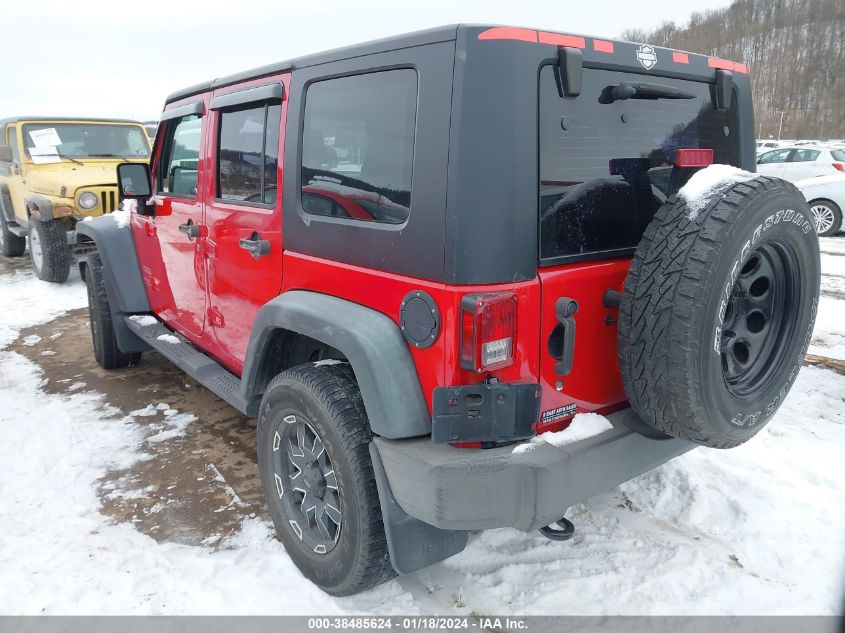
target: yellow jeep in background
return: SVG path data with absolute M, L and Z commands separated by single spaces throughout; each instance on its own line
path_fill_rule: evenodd
M 150 143 L 143 125 L 135 121 L 118 120 L 34 117 L 19 117 L 0 120 L 0 254 L 11 257 L 24 255 L 28 237 L 30 256 L 38 279 L 59 283 L 67 279 L 72 259 L 71 245 L 76 243 L 74 230 L 78 220 L 113 212 L 119 203 L 116 182 L 116 164 L 124 162 L 145 162 L 149 160 Z

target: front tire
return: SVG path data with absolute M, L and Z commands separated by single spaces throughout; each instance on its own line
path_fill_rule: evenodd
M 9 231 L 8 224 L 2 207 L 0 205 L 0 254 L 9 257 L 19 257 L 25 252 L 26 246 L 26 238 L 17 236 Z
M 107 294 L 103 277 L 102 264 L 98 254 L 89 254 L 86 278 L 86 285 L 88 297 L 90 325 L 95 358 L 97 362 L 103 369 L 111 370 L 137 365 L 141 356 L 140 352 L 127 354 L 121 351 L 117 343 Z
M 825 237 L 835 235 L 841 229 L 843 218 L 842 211 L 838 205 L 830 200 L 822 199 L 818 199 L 809 203 L 817 234 L 821 237 Z
M 350 595 L 370 589 L 396 575 L 390 563 L 375 478 L 368 447 L 372 437 L 358 387 L 347 364 L 322 365 L 306 364 L 284 371 L 268 385 L 262 400 L 258 421 L 257 448 L 259 469 L 265 496 L 276 531 L 291 559 L 306 577 L 328 594 L 336 596 Z
M 29 224 L 29 243 L 31 260 L 37 276 L 41 280 L 53 283 L 64 283 L 70 274 L 71 256 L 64 225 L 58 220 L 43 222 L 30 217 Z

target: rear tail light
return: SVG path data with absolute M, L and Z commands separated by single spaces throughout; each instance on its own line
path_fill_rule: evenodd
M 833 162 L 835 163 L 832 163 L 833 167 L 839 171 L 844 172 L 845 172 L 845 164 L 837 162 Z
M 713 149 L 698 149 L 687 148 L 676 150 L 675 156 L 673 162 L 676 167 L 681 168 L 704 167 L 713 164 L 714 156 Z
M 491 371 L 509 365 L 513 362 L 513 354 L 515 338 L 516 304 L 516 296 L 512 293 L 469 294 L 464 296 L 461 303 L 461 366 L 465 369 L 475 372 Z

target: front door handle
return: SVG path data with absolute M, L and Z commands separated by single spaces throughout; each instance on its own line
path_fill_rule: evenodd
M 249 252 L 255 260 L 259 260 L 262 256 L 267 255 L 271 252 L 271 245 L 269 240 L 261 239 L 260 235 L 256 232 L 253 232 L 250 238 L 241 238 L 239 242 L 240 248 Z
M 201 227 L 198 225 L 193 223 L 193 221 L 189 219 L 186 224 L 182 224 L 178 226 L 179 231 L 187 236 L 189 240 L 193 240 L 201 236 Z

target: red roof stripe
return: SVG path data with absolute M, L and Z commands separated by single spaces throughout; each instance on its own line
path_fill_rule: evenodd
M 614 53 L 614 46 L 613 42 L 609 41 L 601 40 L 597 39 L 593 39 L 593 47 L 595 51 L 599 52 L 610 53 Z
M 689 64 L 689 57 L 687 53 L 674 51 L 672 55 L 673 57 L 673 61 L 677 63 Z
M 508 27 L 494 27 L 481 32 L 478 36 L 478 40 L 513 40 L 537 43 L 538 39 L 536 31 L 528 29 Z
M 584 37 L 545 32 L 539 32 L 539 43 L 544 44 L 550 44 L 560 46 L 584 49 L 586 48 L 586 42 Z
M 734 66 L 735 71 L 744 74 L 748 74 L 748 68 L 746 64 L 740 63 L 735 63 Z

